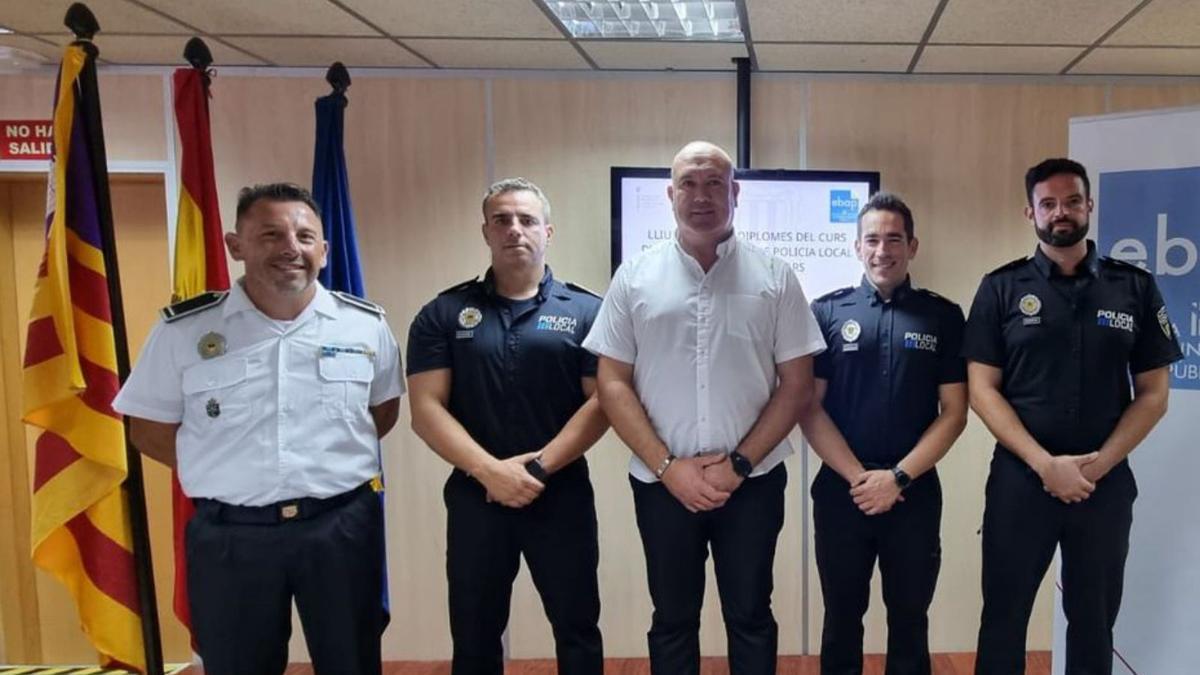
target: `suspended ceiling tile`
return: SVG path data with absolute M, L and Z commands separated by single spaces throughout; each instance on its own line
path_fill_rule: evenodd
M 1070 74 L 1144 75 L 1181 76 L 1200 76 L 1200 48 L 1131 48 L 1114 47 L 1110 48 L 1098 48 L 1090 53 L 1070 71 Z
M 150 65 L 187 65 L 182 55 L 188 36 L 105 36 L 101 34 L 96 36 L 95 42 L 100 51 L 99 58 L 111 64 Z M 214 40 L 210 38 L 205 40 L 213 55 L 215 67 L 239 65 L 264 65 L 264 63 Z M 68 41 L 65 37 L 60 41 L 65 45 Z
M 388 38 L 379 37 L 246 37 L 244 38 L 226 38 L 231 43 L 268 60 L 279 66 L 292 67 L 315 66 L 327 66 L 338 60 L 350 67 L 427 67 L 426 63 Z
M 760 69 L 782 71 L 894 72 L 905 72 L 915 50 L 915 45 L 865 45 L 755 44 Z
M 1012 0 L 951 0 L 947 5 L 931 38 L 931 43 L 981 43 L 1004 44 L 1082 45 L 1090 45 L 1139 4 L 1139 0 Z
M 357 12 L 389 34 L 397 36 L 459 37 L 562 38 L 563 34 L 532 0 L 427 0 L 342 0 L 347 7 Z
M 101 33 L 125 32 L 186 34 L 189 29 L 125 0 L 88 0 L 86 4 L 94 14 L 101 28 Z M 7 0 L 0 5 L 0 24 L 12 30 L 30 33 L 69 33 L 62 22 L 67 10 L 74 0 Z
M 1147 45 L 1200 46 L 1200 3 L 1195 0 L 1154 0 L 1114 33 L 1104 44 L 1109 45 Z
M 303 35 L 379 35 L 373 29 L 336 5 L 326 0 L 144 0 L 157 8 L 205 32 L 217 34 L 265 34 L 282 36 Z
M 34 65 L 38 63 L 52 63 L 61 58 L 62 49 L 31 37 L 16 35 L 0 35 L 0 64 L 9 63 L 15 64 Z M 18 53 L 7 52 L 2 48 L 18 49 Z M 27 57 L 23 56 L 20 52 L 32 55 Z
M 826 0 L 745 0 L 753 41 L 904 42 L 920 42 L 939 0 L 840 0 L 833 2 Z
M 945 46 L 929 45 L 924 50 L 913 72 L 927 73 L 1057 74 L 1073 59 L 1081 53 L 1082 47 L 976 46 Z
M 579 43 L 601 69 L 660 70 L 734 70 L 733 58 L 748 56 L 744 43 L 648 42 L 610 41 L 588 40 Z
M 480 69 L 500 68 L 523 69 L 586 69 L 591 67 L 567 40 L 461 40 L 412 38 L 403 41 L 409 46 L 442 67 Z

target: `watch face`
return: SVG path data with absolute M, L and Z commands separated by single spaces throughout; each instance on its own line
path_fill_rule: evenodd
M 748 476 L 752 472 L 753 468 L 748 459 L 739 453 L 734 452 L 730 454 L 730 460 L 735 473 L 744 478 Z

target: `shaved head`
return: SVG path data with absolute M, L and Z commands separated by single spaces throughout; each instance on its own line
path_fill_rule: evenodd
M 703 141 L 692 141 L 679 150 L 673 160 L 671 168 L 671 177 L 673 181 L 677 178 L 682 167 L 688 164 L 694 163 L 698 160 L 705 160 L 724 168 L 731 179 L 733 174 L 733 161 L 726 151 L 711 142 Z

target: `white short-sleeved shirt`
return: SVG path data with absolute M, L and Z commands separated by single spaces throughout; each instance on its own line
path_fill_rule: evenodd
M 177 468 L 184 493 L 238 505 L 262 505 L 300 497 L 327 497 L 347 492 L 379 474 L 379 441 L 369 408 L 404 394 L 398 345 L 382 314 L 343 300 L 318 285 L 315 297 L 295 321 L 283 322 L 269 318 L 254 306 L 238 281 L 221 303 L 155 326 L 113 407 L 124 414 L 164 423 L 181 423 L 176 438 Z M 201 343 L 223 343 L 223 349 L 201 349 Z
M 734 450 L 755 423 L 777 385 L 776 364 L 822 351 L 826 345 L 797 278 L 786 262 L 732 236 L 717 246 L 718 260 L 706 273 L 675 239 L 658 244 L 621 265 L 613 279 L 584 347 L 595 353 L 633 365 L 635 389 L 658 436 L 678 458 Z M 794 451 L 786 438 L 756 466 L 752 476 L 768 472 Z M 630 474 L 644 482 L 656 481 L 652 471 L 634 454 L 630 462 Z

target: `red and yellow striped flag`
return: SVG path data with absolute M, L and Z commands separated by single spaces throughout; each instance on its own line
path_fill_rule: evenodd
M 34 562 L 63 583 L 75 600 L 84 632 L 101 656 L 101 664 L 146 670 L 128 499 L 121 487 L 127 476 L 126 446 L 121 418 L 110 406 L 119 388 L 116 351 L 99 219 L 98 191 L 108 187 L 97 185 L 79 93 L 79 77 L 88 57 L 82 46 L 72 45 L 65 50 L 57 88 L 53 123 L 54 156 L 48 182 L 46 247 L 35 288 L 24 363 L 24 421 L 42 430 L 36 441 L 32 534 Z
M 214 172 L 210 126 L 208 74 L 195 68 L 180 68 L 173 74 L 176 120 L 181 142 L 181 176 L 174 258 L 173 301 L 185 300 L 207 291 L 229 289 L 229 280 Z M 177 617 L 190 631 L 191 625 L 187 586 L 187 564 L 184 545 L 185 526 L 194 512 L 194 505 L 181 489 L 177 475 L 172 473 L 175 558 L 175 580 L 174 609 Z

